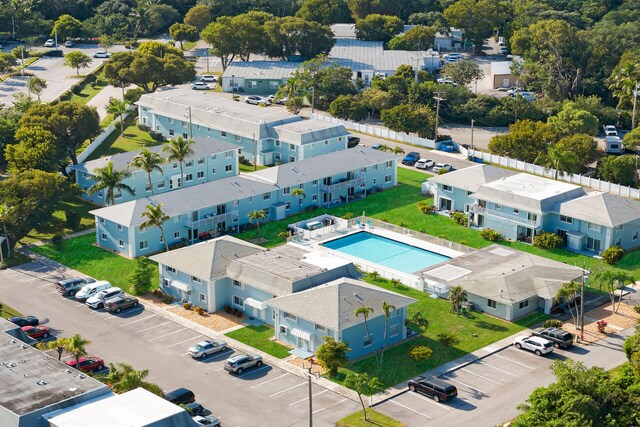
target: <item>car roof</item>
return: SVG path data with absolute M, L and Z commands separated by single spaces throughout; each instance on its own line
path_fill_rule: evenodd
M 544 338 L 535 336 L 530 336 L 532 337 L 525 337 L 525 339 L 529 339 L 531 341 L 537 342 L 541 344 L 545 344 L 550 342 L 550 341 Z
M 418 376 L 415 380 L 419 382 L 426 382 L 446 388 L 448 387 L 452 387 L 454 386 L 438 378 L 432 377 L 428 378 L 423 376 Z
M 178 395 L 181 394 L 190 393 L 188 394 L 193 394 L 193 392 L 187 388 L 181 387 L 179 388 L 178 388 L 165 394 L 165 397 Z

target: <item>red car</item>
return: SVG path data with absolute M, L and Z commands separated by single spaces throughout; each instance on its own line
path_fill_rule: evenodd
M 49 328 L 45 326 L 24 326 L 20 329 L 27 335 L 32 338 L 37 339 L 44 339 L 50 336 Z
M 101 371 L 104 367 L 104 362 L 102 358 L 96 357 L 81 357 L 79 360 L 79 369 L 82 371 Z M 66 362 L 70 367 L 76 368 L 76 360 L 71 360 Z

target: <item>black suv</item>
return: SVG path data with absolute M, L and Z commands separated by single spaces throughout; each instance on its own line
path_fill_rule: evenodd
M 70 278 L 68 279 L 64 279 L 57 282 L 56 287 L 57 291 L 64 296 L 74 296 L 84 285 L 95 282 L 95 279 L 89 278 Z
M 418 377 L 409 381 L 408 386 L 409 390 L 417 392 L 429 397 L 433 398 L 434 401 L 438 402 L 443 401 L 447 401 L 456 397 L 458 393 L 456 387 L 436 378 Z
M 347 139 L 347 147 L 349 148 L 353 148 L 359 145 L 360 139 L 359 137 L 351 136 L 350 135 Z
M 195 396 L 192 391 L 185 388 L 179 388 L 177 389 L 165 394 L 165 399 L 177 405 L 181 405 L 195 402 Z
M 533 331 L 533 335 L 541 337 L 546 339 L 552 342 L 555 348 L 567 348 L 573 345 L 574 339 L 574 335 L 562 329 L 558 328 L 538 328 Z

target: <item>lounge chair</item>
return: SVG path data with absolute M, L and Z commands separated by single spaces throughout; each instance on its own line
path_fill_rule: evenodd
M 364 224 L 361 223 L 360 219 L 356 219 L 356 226 L 361 229 L 364 229 L 365 228 Z
M 367 223 L 366 224 L 369 229 L 373 229 L 372 221 L 371 220 L 367 220 Z

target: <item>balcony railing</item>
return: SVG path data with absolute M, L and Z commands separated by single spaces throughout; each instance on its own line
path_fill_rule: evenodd
M 223 222 L 228 222 L 238 218 L 239 214 L 238 210 L 234 210 L 223 214 L 215 215 L 210 216 L 199 220 L 193 221 L 188 221 L 186 225 L 189 228 L 194 229 L 205 228 L 216 225 Z
M 494 217 L 507 220 L 508 221 L 533 227 L 537 227 L 540 225 L 538 219 L 532 220 L 515 215 L 510 214 L 494 210 L 489 210 L 485 207 L 478 205 L 472 205 L 470 208 L 470 212 L 487 216 Z
M 351 188 L 365 184 L 366 180 L 365 177 L 360 177 L 344 181 L 329 185 L 321 184 L 321 191 L 329 193 L 333 193 L 333 192 L 346 189 Z

